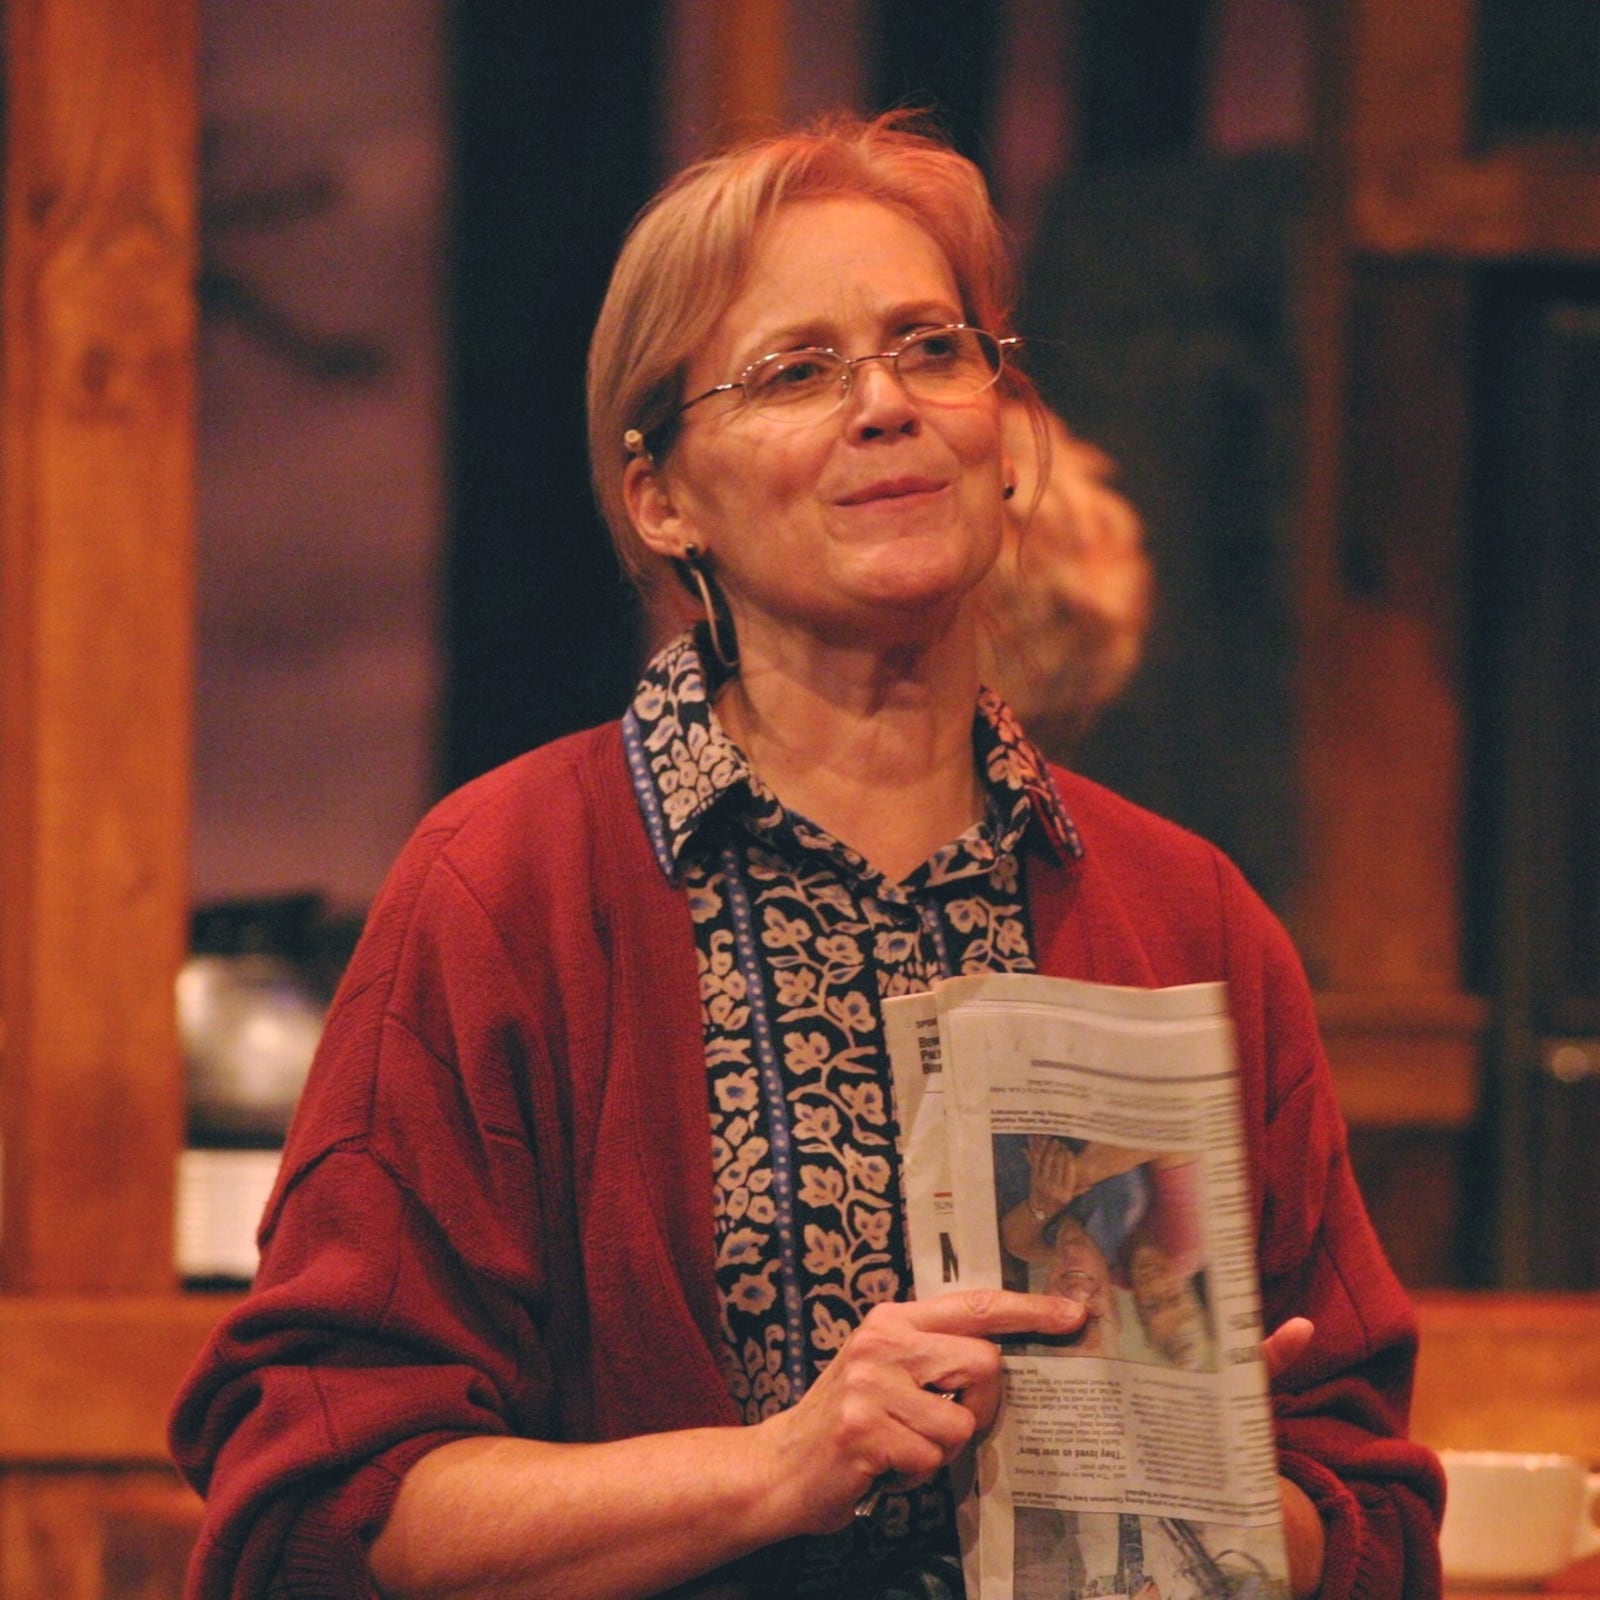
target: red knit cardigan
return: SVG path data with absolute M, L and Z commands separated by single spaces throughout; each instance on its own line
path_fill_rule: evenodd
M 719 1365 L 708 1120 L 694 938 L 684 898 L 656 865 L 629 782 L 617 723 L 535 751 L 450 796 L 418 827 L 377 901 L 332 1011 L 262 1227 L 262 1268 L 250 1297 L 217 1330 L 179 1395 L 171 1426 L 175 1460 L 208 1501 L 187 1600 L 377 1600 L 365 1556 L 408 1466 L 444 1440 L 484 1432 L 578 1441 L 737 1421 Z M 1404 1438 L 1415 1337 L 1413 1317 L 1372 1232 L 1355 1186 L 1305 979 L 1285 933 L 1216 849 L 1083 779 L 1055 773 L 1085 850 L 1070 863 L 1038 850 L 1025 867 L 1039 969 L 1119 985 L 1227 981 L 1238 1038 L 1267 1327 L 1302 1313 L 1318 1324 L 1313 1350 L 1274 1391 L 1281 1466 L 1318 1504 L 1329 1529 L 1324 1600 L 1436 1596 L 1439 1474 L 1431 1454 Z

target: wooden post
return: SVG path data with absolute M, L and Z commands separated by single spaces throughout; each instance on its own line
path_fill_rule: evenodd
M 3 10 L 6 113 L 0 411 L 0 1136 L 5 1140 L 0 1291 L 148 1291 L 173 1287 L 172 1165 L 182 1137 L 182 1090 L 172 984 L 186 946 L 188 793 L 191 682 L 196 100 L 195 0 L 10 0 Z
M 1466 1126 L 1475 1114 L 1483 1003 L 1462 991 L 1460 851 L 1464 718 L 1458 656 L 1462 598 L 1460 510 L 1467 449 L 1465 279 L 1437 262 L 1374 256 L 1357 229 L 1357 197 L 1374 172 L 1398 170 L 1460 147 L 1466 122 L 1463 63 L 1471 52 L 1461 0 L 1346 0 L 1319 13 L 1317 191 L 1306 305 L 1308 449 L 1300 577 L 1300 712 L 1306 854 L 1290 920 L 1317 989 L 1324 1032 L 1347 1115 L 1364 1126 Z
M 720 104 L 720 132 L 725 141 L 775 132 L 784 119 L 787 82 L 787 0 L 718 0 L 716 26 L 716 75 Z

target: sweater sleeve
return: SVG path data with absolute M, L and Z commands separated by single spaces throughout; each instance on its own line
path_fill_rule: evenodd
M 1349 1164 L 1345 1129 L 1318 1034 L 1308 985 L 1288 936 L 1228 868 L 1224 880 L 1238 910 L 1235 926 L 1247 930 L 1230 954 L 1231 989 L 1242 1063 L 1259 1058 L 1260 1263 L 1264 1320 L 1269 1330 L 1293 1315 L 1307 1316 L 1317 1327 L 1308 1355 L 1273 1385 L 1281 1472 L 1299 1485 L 1318 1508 L 1328 1532 L 1322 1600 L 1432 1600 L 1441 1589 L 1436 1541 L 1443 1486 L 1433 1453 L 1406 1438 L 1416 1339 L 1415 1317 L 1372 1228 Z
M 536 1171 L 526 1105 L 518 1091 L 539 1040 L 493 933 L 471 895 L 422 847 L 375 912 L 329 1020 L 262 1227 L 262 1264 L 252 1295 L 219 1327 L 179 1396 L 171 1427 L 175 1459 L 208 1504 L 189 1578 L 189 1600 L 250 1600 L 269 1594 L 301 1600 L 378 1600 L 367 1571 L 366 1546 L 383 1524 L 405 1472 L 422 1455 L 451 1438 L 500 1432 L 555 1437 L 563 1426 L 551 1374 L 549 1265 L 540 1242 L 552 1174 Z

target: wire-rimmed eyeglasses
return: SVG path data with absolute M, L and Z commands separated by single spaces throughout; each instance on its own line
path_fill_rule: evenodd
M 712 387 L 680 405 L 678 415 L 718 394 L 741 392 L 746 407 L 777 420 L 805 423 L 821 420 L 840 407 L 854 388 L 856 369 L 865 362 L 886 361 L 903 389 L 917 401 L 941 405 L 962 405 L 998 382 L 1008 354 L 1022 344 L 1019 338 L 999 338 L 987 331 L 958 323 L 915 330 L 881 352 L 850 358 L 829 347 L 811 347 L 770 353 L 747 366 L 736 380 Z

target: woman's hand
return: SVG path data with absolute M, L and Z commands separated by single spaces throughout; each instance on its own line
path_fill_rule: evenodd
M 1299 1600 L 1308 1600 L 1321 1586 L 1325 1555 L 1326 1529 L 1314 1505 L 1298 1485 L 1281 1475 L 1278 1480 L 1292 1594 Z M 1262 1350 L 1270 1382 L 1292 1367 L 1308 1349 L 1314 1335 L 1314 1323 L 1302 1316 L 1286 1320 L 1263 1341 Z
M 1030 1135 L 1023 1149 L 1031 1173 L 1028 1193 L 1001 1217 L 999 1227 L 1001 1243 L 1007 1252 L 1023 1261 L 1046 1260 L 1051 1253 L 1045 1241 L 1045 1227 L 1072 1201 L 1079 1189 L 1078 1157 L 1071 1146 L 1057 1137 Z
M 1012 1334 L 1069 1335 L 1082 1324 L 1084 1308 L 1065 1299 L 997 1291 L 967 1291 L 924 1301 L 876 1306 L 800 1403 L 754 1427 L 724 1426 L 648 1435 L 597 1444 L 567 1444 L 489 1435 L 452 1440 L 412 1466 L 370 1553 L 374 1581 L 393 1600 L 454 1594 L 499 1598 L 535 1593 L 553 1600 L 653 1595 L 789 1536 L 845 1527 L 860 1500 L 876 1487 L 911 1487 L 926 1481 L 994 1421 L 1000 1398 L 999 1338 Z M 1310 1594 L 1321 1580 L 1322 1525 L 1311 1503 L 1294 1485 L 1280 1478 L 1295 1594 Z M 1271 1371 L 1304 1350 L 1309 1324 L 1280 1328 L 1262 1347 Z
M 1289 1318 L 1262 1341 L 1262 1352 L 1268 1371 L 1269 1381 L 1275 1379 L 1294 1365 L 1309 1347 L 1315 1332 L 1314 1324 L 1305 1317 Z
M 1029 1136 L 1024 1152 L 1030 1169 L 1030 1185 L 1027 1203 L 1036 1220 L 1043 1223 L 1064 1209 L 1075 1197 L 1079 1189 L 1076 1154 L 1070 1145 L 1058 1138 L 1043 1136 Z
M 772 1494 L 793 1496 L 793 1532 L 824 1533 L 846 1526 L 862 1498 L 875 1488 L 911 1489 L 927 1482 L 994 1421 L 1000 1399 L 1000 1350 L 995 1340 L 1004 1335 L 1030 1333 L 1058 1336 L 1075 1332 L 1085 1316 L 1081 1305 L 1057 1297 L 973 1289 L 918 1302 L 880 1304 L 870 1312 L 800 1403 L 759 1425 L 771 1447 L 769 1465 Z

